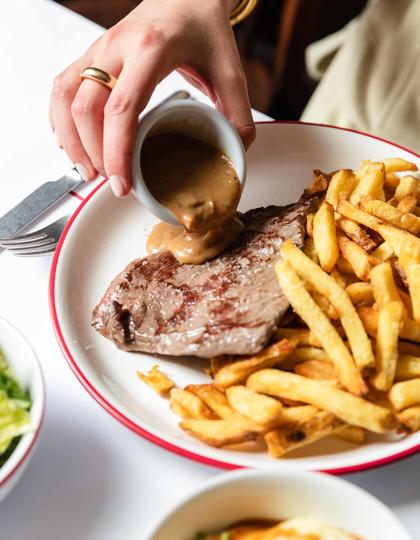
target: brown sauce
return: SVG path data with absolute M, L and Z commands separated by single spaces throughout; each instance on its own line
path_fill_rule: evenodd
M 223 251 L 238 235 L 244 227 L 243 223 L 236 217 L 231 217 L 228 221 L 203 233 L 199 233 L 191 232 L 182 227 L 177 227 L 164 222 L 160 222 L 154 227 L 147 240 L 147 249 L 148 253 L 153 253 L 167 249 L 182 263 L 195 264 L 199 264 L 215 257 Z
M 199 140 L 179 133 L 163 133 L 152 136 L 144 142 L 141 154 L 141 165 L 143 176 L 148 188 L 157 201 L 171 211 L 183 228 L 164 223 L 158 224 L 149 236 L 147 247 L 149 253 L 169 249 L 180 262 L 198 264 L 216 256 L 224 250 L 243 228 L 238 218 L 234 217 L 241 194 L 241 186 L 234 167 L 218 148 Z

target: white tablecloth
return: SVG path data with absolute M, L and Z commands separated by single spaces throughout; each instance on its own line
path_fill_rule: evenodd
M 10 320 L 29 338 L 41 361 L 47 383 L 47 409 L 41 441 L 30 465 L 16 488 L 0 506 L 0 538 L 6 540 L 128 540 L 140 538 L 146 524 L 179 497 L 220 471 L 176 456 L 140 438 L 108 415 L 85 391 L 69 369 L 56 343 L 49 317 L 47 287 L 51 258 L 21 259 L 4 253 L 0 255 L 0 315 Z M 53 76 L 83 51 L 102 32 L 101 28 L 52 2 L 44 0 L 2 0 L 1 5 L 0 28 L 0 72 L 2 76 L 0 96 L 0 215 L 45 180 L 59 177 L 71 164 L 57 147 L 49 129 L 47 115 L 49 92 Z M 370 491 L 396 512 L 416 539 L 420 539 L 420 455 L 373 471 L 349 475 L 347 479 Z M 195 94 L 181 78 L 173 74 L 157 88 L 150 105 L 155 104 L 176 90 L 188 88 Z M 70 196 L 52 215 L 58 216 L 75 209 L 79 201 Z M 93 188 L 85 186 L 82 192 Z M 256 114 L 256 120 L 264 116 Z

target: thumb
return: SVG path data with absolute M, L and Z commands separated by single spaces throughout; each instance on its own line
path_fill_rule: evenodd
M 241 65 L 239 60 L 233 64 L 225 65 L 225 69 L 221 69 L 213 78 L 213 88 L 216 99 L 215 104 L 218 110 L 228 118 L 238 132 L 243 142 L 245 149 L 248 149 L 255 138 L 256 134 L 256 128 L 252 117 L 251 108 L 248 95 L 246 79 Z

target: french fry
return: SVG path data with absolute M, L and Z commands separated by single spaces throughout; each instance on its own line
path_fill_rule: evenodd
M 278 426 L 282 425 L 299 422 L 304 422 L 313 416 L 318 412 L 317 408 L 310 405 L 299 405 L 297 406 L 293 406 L 283 407 L 280 415 L 278 421 Z
M 402 268 L 409 264 L 415 264 L 420 263 L 420 239 L 414 235 L 404 230 L 402 230 L 387 224 L 381 224 L 377 226 L 377 231 L 391 247 L 397 257 Z
M 318 254 L 315 248 L 314 242 L 313 242 L 312 238 L 306 237 L 308 238 L 305 238 L 303 250 L 306 255 L 317 264 L 319 263 L 319 259 Z
M 215 385 L 225 388 L 235 384 L 239 384 L 245 381 L 249 375 L 260 369 L 271 367 L 282 362 L 294 349 L 297 344 L 284 338 L 283 340 L 268 347 L 259 353 L 252 357 L 243 359 L 239 359 L 224 366 L 217 372 L 214 381 Z
M 326 297 L 317 291 L 312 291 L 312 296 L 315 301 L 328 318 L 334 320 L 338 320 L 339 318 L 337 311 L 332 305 Z
M 375 337 L 376 335 L 378 324 L 378 313 L 376 309 L 366 306 L 360 306 L 357 310 L 359 316 L 366 330 L 371 336 Z M 417 322 L 410 319 L 403 319 L 402 325 L 400 329 L 400 338 L 420 343 L 420 323 Z
M 400 182 L 400 178 L 397 174 L 393 173 L 386 173 L 385 180 L 385 186 L 383 187 L 386 187 L 390 189 L 395 192 L 395 191 L 398 187 Z
M 337 224 L 340 229 L 353 241 L 365 250 L 369 251 L 375 248 L 376 244 L 359 225 L 355 222 L 349 219 L 345 218 L 341 218 Z
M 409 319 L 404 319 L 400 332 L 400 337 L 407 340 L 416 342 L 420 343 L 420 323 L 416 321 Z
M 390 245 L 385 242 L 382 242 L 371 254 L 372 256 L 382 262 L 384 262 L 390 259 L 394 254 L 394 253 Z
M 336 265 L 339 272 L 345 275 L 355 276 L 353 267 L 351 265 L 344 257 L 340 256 L 337 261 L 337 265 Z
M 175 387 L 175 385 L 165 374 L 160 371 L 159 366 L 154 365 L 147 374 L 137 371 L 137 376 L 152 389 L 159 394 L 163 396 L 168 395 L 171 389 Z
M 326 382 L 317 380 L 312 380 L 293 373 L 270 369 L 266 369 L 253 374 L 247 379 L 247 386 L 255 391 L 278 397 L 283 397 L 301 401 L 312 405 L 320 409 L 331 412 L 343 421 L 353 425 L 365 428 L 376 433 L 384 433 L 390 431 L 395 425 L 395 418 L 389 409 L 372 403 L 352 394 L 337 388 Z
M 306 231 L 307 235 L 311 238 L 313 237 L 313 228 L 314 214 L 312 213 L 308 213 L 306 217 Z
M 378 194 L 377 197 L 378 200 L 383 201 L 385 202 L 386 200 L 385 192 L 383 188 L 382 188 Z
M 361 207 L 370 214 L 397 227 L 399 227 L 411 233 L 416 235 L 420 233 L 420 218 L 412 214 L 403 212 L 397 208 L 385 202 L 377 200 L 369 200 L 363 197 L 360 200 Z
M 336 235 L 334 211 L 333 207 L 328 203 L 324 201 L 315 215 L 313 223 L 313 241 L 321 266 L 325 271 L 330 272 L 333 268 L 339 255 L 339 252 Z
M 318 193 L 323 192 L 327 190 L 328 184 L 330 178 L 329 175 L 318 170 L 313 170 L 313 178 L 310 186 L 304 191 L 305 195 L 310 197 Z
M 370 342 L 356 311 L 347 293 L 326 273 L 309 259 L 289 240 L 282 244 L 281 253 L 293 266 L 296 272 L 300 275 L 314 288 L 326 296 L 337 311 L 349 341 L 352 352 L 358 367 L 362 368 L 367 366 L 374 365 L 374 358 Z M 312 322 L 312 327 L 298 311 L 299 316 L 306 322 L 313 332 L 317 336 L 326 352 L 336 364 L 341 373 L 340 381 L 347 387 L 342 380 L 343 373 L 338 364 L 344 365 L 333 356 L 339 352 L 336 348 L 331 346 L 330 338 L 319 336 L 313 328 L 318 326 Z M 350 369 L 349 357 L 346 356 L 347 369 Z M 306 312 L 304 303 L 301 307 L 302 314 Z M 277 277 L 281 279 L 276 266 Z M 340 351 L 344 345 L 341 340 Z
M 327 190 L 325 199 L 335 210 L 337 207 L 339 199 L 340 200 L 348 198 L 356 186 L 357 183 L 355 174 L 350 170 L 342 169 L 333 174 Z
M 420 202 L 420 181 L 414 176 L 404 176 L 400 181 L 397 186 L 395 190 L 395 197 L 399 202 L 408 195 L 416 197 L 417 201 Z
M 412 306 L 410 295 L 406 292 L 399 288 L 398 289 L 398 294 L 404 307 L 405 307 L 406 316 L 411 319 L 413 319 Z
M 359 395 L 366 392 L 366 386 L 360 373 L 357 368 L 351 355 L 340 336 L 305 288 L 302 282 L 289 262 L 280 260 L 276 263 L 275 267 L 278 279 L 281 287 L 289 301 L 295 311 L 309 327 L 315 336 L 321 343 L 324 349 L 334 362 L 339 372 L 339 377 L 342 385 L 354 393 Z M 282 250 L 282 254 L 287 257 L 287 251 Z M 288 243 L 283 244 L 282 249 Z M 304 254 L 298 250 L 302 255 L 306 258 Z M 317 267 L 322 273 L 322 270 Z M 313 263 L 308 259 L 312 265 Z
M 226 391 L 226 396 L 231 407 L 241 415 L 252 420 L 257 423 L 266 426 L 271 426 L 279 422 L 282 412 L 283 406 L 280 401 L 268 396 L 257 393 L 245 386 L 231 386 Z
M 398 355 L 398 339 L 400 327 L 403 315 L 403 307 L 401 302 L 389 302 L 379 309 L 378 318 L 378 326 L 376 338 L 376 373 L 371 377 L 371 382 L 374 387 L 379 390 L 386 391 L 390 389 L 394 380 L 397 367 Z
M 307 346 L 305 347 L 299 347 L 295 349 L 291 355 L 293 359 L 299 362 L 303 362 L 309 360 L 316 360 L 322 362 L 333 362 L 323 349 L 314 347 Z
M 342 429 L 335 431 L 332 435 L 336 438 L 338 438 L 354 444 L 364 444 L 366 440 L 366 432 L 364 429 L 357 426 L 347 426 Z
M 349 199 L 350 203 L 354 205 L 357 205 L 362 197 L 367 196 L 376 198 L 383 188 L 385 180 L 385 168 L 383 163 L 379 162 L 375 162 L 369 164 L 364 175 L 361 178 L 357 186 L 356 186 Z
M 251 441 L 256 439 L 262 430 L 256 424 L 249 421 L 240 419 L 230 420 L 200 420 L 188 419 L 183 421 L 179 425 L 184 431 L 211 446 L 219 447 Z
M 347 280 L 340 272 L 337 268 L 334 268 L 331 272 L 330 274 L 333 279 L 343 288 L 346 288 L 347 284 Z
M 405 271 L 407 279 L 410 295 L 414 320 L 420 322 L 420 264 L 409 264 L 405 266 Z
M 326 380 L 338 382 L 338 376 L 337 371 L 333 364 L 329 361 L 311 360 L 307 360 L 296 365 L 293 370 L 297 374 L 312 379 L 322 380 Z
M 296 342 L 298 346 L 302 346 L 321 347 L 319 340 L 315 337 L 309 329 L 293 328 L 277 328 L 274 332 L 275 339 L 286 339 L 292 342 Z
M 390 401 L 396 410 L 399 411 L 415 405 L 420 405 L 420 378 L 395 383 L 389 391 L 388 395 Z
M 170 392 L 170 407 L 174 413 L 183 418 L 196 419 L 201 420 L 218 418 L 212 411 L 199 397 L 192 393 L 178 388 L 172 388 Z
M 378 307 L 381 308 L 391 302 L 395 302 L 400 303 L 402 307 L 403 304 L 394 280 L 392 268 L 388 261 L 374 267 L 370 273 L 370 277 L 374 299 Z M 406 315 L 406 311 L 404 308 L 404 315 Z
M 374 299 L 372 285 L 369 283 L 361 281 L 363 282 L 356 282 L 349 285 L 345 289 L 351 300 L 353 304 L 373 305 Z
M 280 458 L 286 453 L 325 437 L 331 434 L 338 429 L 342 428 L 343 422 L 329 412 L 320 411 L 311 418 L 305 422 L 286 425 L 279 429 L 267 433 L 264 438 L 267 444 L 268 450 L 271 456 L 275 458 Z
M 216 415 L 225 420 L 233 420 L 237 419 L 239 415 L 231 407 L 224 392 L 220 390 L 213 384 L 201 384 L 199 385 L 188 385 L 185 389 L 185 391 L 192 393 L 201 399 Z
M 358 169 L 354 170 L 354 173 L 356 177 L 356 185 L 366 173 L 368 169 L 368 168 L 372 162 L 371 160 L 362 160 L 362 162 Z
M 356 222 L 365 226 L 373 230 L 378 231 L 378 227 L 382 222 L 377 218 L 369 213 L 365 212 L 349 202 L 344 200 L 340 200 L 338 204 L 337 211 L 340 215 L 345 217 Z
M 420 182 L 416 177 L 409 175 L 411 176 L 406 176 L 401 179 L 396 187 L 395 192 L 395 198 L 400 202 L 404 197 L 409 196 L 415 196 L 420 201 Z
M 395 380 L 397 381 L 410 380 L 408 379 L 420 378 L 420 357 L 407 354 L 400 354 L 398 360 L 396 371 Z
M 221 368 L 228 364 L 233 362 L 235 359 L 233 356 L 229 355 L 219 355 L 221 356 L 214 357 L 210 359 L 210 364 L 209 368 L 206 369 L 206 373 L 213 379 L 214 379 L 216 375 Z
M 417 204 L 417 197 L 414 195 L 405 195 L 405 196 L 401 198 L 397 205 L 397 209 L 402 212 L 405 213 L 412 213 L 416 210 Z
M 399 203 L 398 199 L 394 196 L 390 198 L 386 201 L 390 206 L 397 207 Z
M 415 432 L 420 430 L 420 406 L 414 406 L 406 409 L 399 413 L 397 416 L 399 420 L 408 431 Z
M 410 171 L 417 171 L 418 169 L 416 164 L 408 161 L 401 158 L 387 158 L 380 160 L 384 165 L 386 174 L 390 173 Z
M 352 241 L 343 234 L 339 234 L 337 237 L 339 248 L 342 255 L 350 264 L 357 277 L 363 281 L 367 281 L 370 272 L 373 267 L 372 259 L 366 251 L 356 243 Z

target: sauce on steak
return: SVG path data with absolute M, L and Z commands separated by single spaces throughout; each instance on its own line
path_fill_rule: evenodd
M 309 200 L 285 207 L 271 206 L 250 210 L 240 216 L 246 226 L 236 240 L 219 257 L 198 265 L 180 264 L 170 252 L 161 252 L 133 261 L 111 282 L 102 299 L 93 312 L 92 325 L 100 333 L 113 341 L 120 349 L 172 355 L 192 355 L 204 357 L 211 357 L 223 354 L 255 354 L 267 344 L 274 329 L 289 305 L 278 284 L 273 265 L 283 241 L 290 238 L 299 248 L 303 246 L 306 218 L 313 202 Z

